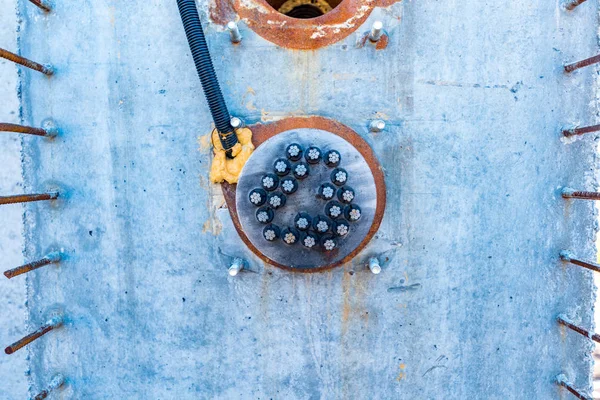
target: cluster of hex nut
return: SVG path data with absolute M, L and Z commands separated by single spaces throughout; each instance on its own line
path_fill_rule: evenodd
M 359 221 L 361 216 L 361 208 L 352 202 L 356 199 L 356 192 L 346 184 L 349 178 L 347 171 L 339 167 L 342 155 L 336 150 L 330 150 L 324 153 L 317 146 L 310 146 L 305 149 L 299 143 L 292 143 L 286 147 L 286 156 L 275 160 L 273 164 L 273 172 L 265 173 L 261 178 L 261 186 L 250 191 L 248 198 L 251 204 L 257 207 L 256 216 L 257 223 L 265 224 L 263 231 L 263 239 L 272 242 L 281 239 L 285 245 L 293 245 L 299 242 L 307 249 L 334 251 L 338 246 L 338 239 L 347 235 L 350 230 L 350 223 Z M 299 182 L 309 176 L 311 167 L 318 165 L 322 160 L 331 170 L 330 181 L 319 185 L 315 196 L 321 201 L 327 201 L 324 207 L 324 214 L 313 216 L 306 212 L 300 212 L 295 216 L 293 226 L 282 228 L 272 223 L 276 210 L 285 206 L 287 201 L 287 196 L 291 195 L 299 189 Z

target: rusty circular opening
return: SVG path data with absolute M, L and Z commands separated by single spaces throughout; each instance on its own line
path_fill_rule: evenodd
M 292 18 L 301 19 L 310 19 L 319 17 L 328 13 L 338 6 L 343 0 L 267 0 L 268 4 L 280 13 Z

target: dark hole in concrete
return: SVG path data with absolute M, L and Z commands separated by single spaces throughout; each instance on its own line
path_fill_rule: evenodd
M 273 8 L 281 13 L 293 18 L 304 19 L 309 19 L 321 16 L 329 12 L 339 5 L 344 0 L 266 0 Z

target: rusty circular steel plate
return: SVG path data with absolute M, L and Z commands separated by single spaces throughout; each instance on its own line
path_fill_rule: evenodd
M 222 184 L 223 192 L 235 226 L 242 239 L 254 253 L 268 263 L 282 268 L 300 272 L 312 272 L 332 268 L 350 260 L 367 244 L 379 227 L 385 207 L 385 189 L 382 171 L 369 146 L 361 137 L 349 128 L 335 121 L 320 117 L 311 117 L 303 118 L 293 117 L 266 125 L 258 124 L 250 127 L 253 132 L 253 141 L 257 148 L 244 168 L 238 185 Z M 320 147 L 323 153 L 332 147 L 342 153 L 342 162 L 340 166 L 348 171 L 349 178 L 348 183 L 357 193 L 356 204 L 360 206 L 363 214 L 359 222 L 350 223 L 352 231 L 347 238 L 339 242 L 339 249 L 331 252 L 303 249 L 300 243 L 290 246 L 286 245 L 280 240 L 275 244 L 266 241 L 262 235 L 263 225 L 257 222 L 255 216 L 256 207 L 252 206 L 248 199 L 249 192 L 260 185 L 260 177 L 266 172 L 272 172 L 274 159 L 285 154 L 285 147 L 294 139 L 303 145 L 313 144 Z M 327 168 L 322 161 L 312 177 L 299 182 L 299 188 L 297 192 L 288 196 L 288 202 L 286 206 L 276 211 L 275 222 L 283 229 L 289 225 L 293 227 L 293 221 L 296 211 L 308 211 L 312 214 L 323 208 L 326 202 L 313 197 L 319 180 L 329 181 L 329 174 L 334 168 Z M 311 209 L 291 207 L 287 210 L 289 204 L 313 204 Z
M 287 16 L 277 11 L 265 0 L 216 0 L 211 4 L 210 11 L 211 19 L 218 24 L 225 25 L 232 20 L 236 20 L 237 15 L 248 24 L 249 28 L 265 39 L 277 45 L 285 48 L 305 50 L 314 50 L 337 42 L 347 37 L 364 23 L 375 7 L 387 7 L 401 0 L 344 0 L 329 12 L 319 17 L 308 19 L 298 19 Z
M 240 223 L 249 240 L 258 251 L 277 264 L 297 269 L 309 269 L 318 268 L 340 261 L 353 251 L 365 238 L 374 219 L 377 197 L 374 178 L 367 163 L 360 153 L 347 141 L 338 136 L 323 130 L 307 128 L 301 128 L 280 133 L 268 140 L 255 150 L 243 168 L 236 188 L 236 206 Z M 249 199 L 250 193 L 261 196 L 252 190 L 261 187 L 262 176 L 274 172 L 274 163 L 280 158 L 286 159 L 286 147 L 293 143 L 299 143 L 304 150 L 316 145 L 314 152 L 323 154 L 329 150 L 337 150 L 341 156 L 340 166 L 343 170 L 329 167 L 322 161 L 308 166 L 308 177 L 299 181 L 297 192 L 287 195 L 285 204 L 274 211 L 273 224 L 283 229 L 287 227 L 294 228 L 294 217 L 301 212 L 307 213 L 313 218 L 326 214 L 326 206 L 330 200 L 337 200 L 336 191 L 330 187 L 332 197 L 328 200 L 317 197 L 319 187 L 323 184 L 332 183 L 332 173 L 345 177 L 345 184 L 351 186 L 357 194 L 353 202 L 360 207 L 361 217 L 357 222 L 349 222 L 349 231 L 346 235 L 335 238 L 336 244 L 334 250 L 328 251 L 317 245 L 310 249 L 299 243 L 292 245 L 284 243 L 283 238 L 271 241 L 266 240 L 263 236 L 265 225 L 256 219 L 257 208 Z M 343 220 L 343 209 L 337 206 L 340 211 L 339 219 Z M 303 164 L 293 163 L 292 167 L 296 165 L 306 168 Z M 328 226 L 327 221 L 322 221 L 323 225 Z M 285 178 L 281 177 L 279 182 L 284 182 Z M 286 165 L 280 160 L 282 168 Z

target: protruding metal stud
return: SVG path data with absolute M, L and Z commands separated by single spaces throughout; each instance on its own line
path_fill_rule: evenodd
M 373 42 L 375 42 L 379 41 L 382 35 L 383 31 L 383 23 L 380 21 L 375 21 L 372 26 L 371 30 L 369 34 L 369 40 Z
M 589 200 L 600 200 L 600 193 L 598 192 L 577 191 L 571 188 L 565 187 L 562 191 L 562 197 L 565 198 L 571 198 Z
M 18 350 L 42 336 L 54 329 L 62 325 L 64 321 L 64 319 L 60 314 L 48 320 L 45 324 L 35 331 L 9 346 L 5 348 L 5 354 L 11 354 Z
M 48 386 L 35 396 L 30 399 L 33 400 L 42 400 L 47 398 L 50 393 L 64 385 L 66 381 L 63 375 L 58 374 L 53 377 Z
M 370 122 L 369 127 L 369 131 L 374 133 L 381 132 L 385 129 L 386 125 L 385 121 L 381 120 L 374 120 Z
M 29 0 L 31 3 L 35 5 L 41 9 L 45 12 L 49 12 L 52 11 L 52 5 L 49 1 L 45 0 Z
M 600 55 L 597 55 L 592 57 L 573 63 L 564 65 L 564 68 L 565 72 L 569 73 L 581 68 L 589 66 L 597 63 L 600 62 Z
M 557 317 L 557 322 L 562 325 L 563 325 L 584 336 L 600 344 L 600 335 L 588 331 L 574 324 L 568 319 L 562 315 Z
M 0 131 L 9 132 L 13 132 L 32 135 L 48 137 L 54 137 L 58 134 L 58 130 L 56 126 L 52 120 L 48 119 L 43 122 L 42 128 L 38 128 L 27 126 L 15 124 L 7 123 L 0 123 Z
M 230 120 L 230 125 L 235 129 L 239 129 L 245 126 L 243 122 L 240 118 L 236 117 L 232 117 Z
M 236 44 L 241 42 L 242 38 L 241 34 L 237 25 L 235 21 L 231 21 L 227 23 L 227 28 L 230 34 L 230 39 L 232 43 L 236 43 Z
M 564 374 L 557 375 L 556 382 L 558 385 L 563 387 L 576 397 L 581 400 L 593 400 L 593 398 L 588 396 L 577 389 L 571 383 Z
M 228 269 L 228 271 L 229 275 L 233 277 L 237 275 L 238 275 L 238 273 L 244 269 L 245 265 L 245 261 L 241 258 L 235 258 L 234 260 Z
M 562 252 L 561 250 L 560 256 L 562 260 L 582 267 L 589 269 L 596 272 L 600 272 L 600 265 L 593 263 L 577 259 L 571 252 L 567 250 L 563 250 Z
M 0 196 L 0 205 L 20 203 L 40 201 L 51 200 L 56 200 L 59 196 L 59 192 L 47 192 L 49 193 L 35 194 L 26 194 L 7 196 Z
M 579 128 L 565 129 L 562 130 L 562 134 L 567 137 L 579 135 L 583 135 L 584 134 L 593 132 L 600 131 L 600 125 L 594 125 L 592 126 L 583 127 Z
M 377 274 L 381 273 L 381 269 L 382 270 L 378 259 L 374 257 L 372 258 L 370 258 L 368 264 L 369 269 L 372 273 L 377 275 Z
M 53 67 L 47 64 L 45 65 L 40 64 L 18 55 L 1 48 L 0 49 L 0 57 L 4 58 L 8 60 L 26 67 L 37 71 L 49 76 L 53 75 L 54 71 Z
M 567 0 L 563 5 L 564 9 L 568 11 L 571 11 L 581 4 L 585 2 L 587 0 Z
M 5 271 L 4 274 L 8 279 L 10 279 L 22 274 L 32 271 L 46 265 L 54 263 L 58 263 L 61 259 L 61 253 L 57 251 L 48 254 L 40 259 L 12 269 Z

